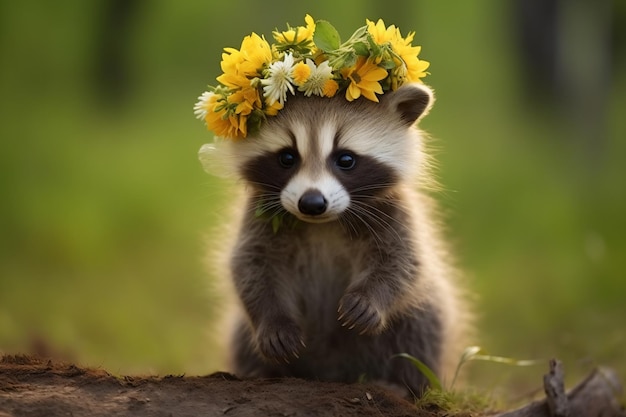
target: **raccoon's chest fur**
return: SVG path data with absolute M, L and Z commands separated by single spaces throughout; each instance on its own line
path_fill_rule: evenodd
M 334 222 L 329 224 L 303 225 L 301 232 L 291 245 L 291 254 L 286 260 L 289 273 L 283 277 L 290 282 L 284 282 L 291 296 L 297 301 L 296 308 L 303 327 L 307 329 L 309 334 L 319 335 L 326 333 L 337 326 L 337 308 L 339 300 L 347 288 L 362 257 L 361 243 L 357 240 L 353 240 Z

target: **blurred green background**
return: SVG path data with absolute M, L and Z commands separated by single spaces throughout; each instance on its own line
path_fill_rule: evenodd
M 203 173 L 196 151 L 212 137 L 193 116 L 192 107 L 197 97 L 218 74 L 222 47 L 239 47 L 242 37 L 253 31 L 271 37 L 272 29 L 303 24 L 305 14 L 333 22 L 345 39 L 369 17 L 398 25 L 404 34 L 413 29 L 432 74 L 424 80 L 437 91 L 437 105 L 421 126 L 432 134 L 442 190 L 437 193 L 461 268 L 473 293 L 478 315 L 476 342 L 491 353 L 519 358 L 563 358 L 570 379 L 580 376 L 597 364 L 614 366 L 626 377 L 626 222 L 626 7 L 623 1 L 476 0 L 471 2 L 397 1 L 331 1 L 301 2 L 117 0 L 0 2 L 0 192 L 0 352 L 40 352 L 121 373 L 207 373 L 221 368 L 220 334 L 215 325 L 220 298 L 212 288 L 211 268 L 203 264 L 208 231 L 229 215 L 226 184 Z M 467 370 L 472 385 L 512 397 L 539 387 L 545 367 L 524 369 L 475 362 Z

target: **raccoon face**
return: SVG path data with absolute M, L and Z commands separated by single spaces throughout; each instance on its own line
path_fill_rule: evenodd
M 242 165 L 241 176 L 255 190 L 264 211 L 277 214 L 282 208 L 305 222 L 318 223 L 336 220 L 349 211 L 356 215 L 372 208 L 372 203 L 383 196 L 399 183 L 411 179 L 420 164 L 421 142 L 418 130 L 412 127 L 418 118 L 426 113 L 432 101 L 432 91 L 421 85 L 405 85 L 395 92 L 384 94 L 379 104 L 363 99 L 348 103 L 343 97 L 327 98 L 293 96 L 276 117 L 268 118 L 258 135 L 237 143 L 247 160 Z

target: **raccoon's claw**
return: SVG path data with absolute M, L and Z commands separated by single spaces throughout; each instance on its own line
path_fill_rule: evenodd
M 285 318 L 285 319 L 276 320 L 267 325 L 260 327 L 257 336 L 257 341 L 258 347 L 262 355 L 270 361 L 290 363 L 289 360 L 293 358 L 298 359 L 300 349 L 305 346 L 304 342 L 302 338 L 300 328 L 290 320 Z
M 346 327 L 351 330 L 356 329 L 361 334 L 372 334 L 379 333 L 384 327 L 383 318 L 377 309 L 373 306 L 371 301 L 364 295 L 357 293 L 347 293 L 341 299 L 338 311 L 339 315 L 338 319 L 343 327 Z

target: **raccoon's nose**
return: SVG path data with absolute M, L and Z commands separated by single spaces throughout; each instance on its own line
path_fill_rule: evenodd
M 298 203 L 298 207 L 301 213 L 314 216 L 323 214 L 326 210 L 328 204 L 327 201 L 323 195 L 319 190 L 311 189 L 306 191 L 301 197 Z

